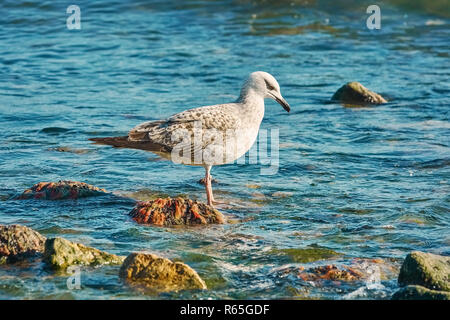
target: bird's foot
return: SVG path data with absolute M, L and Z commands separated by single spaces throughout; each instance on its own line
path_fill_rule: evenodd
M 228 202 L 223 201 L 219 201 L 213 200 L 210 205 L 209 203 L 208 205 L 216 209 L 224 209 L 222 210 L 231 209 L 232 207 L 232 205 Z
M 209 200 L 211 201 L 207 201 L 207 205 L 208 205 L 212 207 L 214 207 L 216 205 L 220 205 L 225 204 L 224 202 L 213 200 Z

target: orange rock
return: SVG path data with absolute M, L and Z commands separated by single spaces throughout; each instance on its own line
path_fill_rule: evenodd
M 188 199 L 178 198 L 160 198 L 150 201 L 139 202 L 129 214 L 137 223 L 144 224 L 152 224 L 161 226 L 180 225 L 205 224 L 220 224 L 225 222 L 224 216 L 217 210 L 212 207 L 202 203 Z
M 30 188 L 26 190 L 20 195 L 15 198 L 18 199 L 42 199 L 49 200 L 72 199 L 76 199 L 84 197 L 94 196 L 106 193 L 106 190 L 102 189 L 96 187 L 82 182 L 70 181 L 60 181 L 56 182 L 41 182 L 36 184 Z
M 336 281 L 353 281 L 362 279 L 363 274 L 351 269 L 347 267 L 339 268 L 334 265 L 328 265 L 324 266 L 320 266 L 308 269 L 309 270 L 304 271 L 300 269 L 298 275 L 298 277 L 305 281 L 329 280 Z

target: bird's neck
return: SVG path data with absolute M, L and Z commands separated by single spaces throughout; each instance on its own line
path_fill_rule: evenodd
M 247 105 L 248 104 L 260 103 L 264 101 L 264 97 L 262 97 L 260 93 L 256 92 L 254 89 L 250 88 L 244 88 L 241 92 L 237 102 L 240 103 Z
M 244 118 L 247 116 L 256 121 L 261 122 L 264 115 L 264 98 L 259 94 L 250 88 L 250 89 L 241 92 L 241 94 L 237 101 L 239 103 L 242 105 L 242 110 Z

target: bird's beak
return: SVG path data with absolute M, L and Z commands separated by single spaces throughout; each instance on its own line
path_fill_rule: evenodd
M 279 94 L 278 93 L 270 92 L 271 97 L 276 101 L 288 112 L 290 112 L 290 107 L 286 100 Z

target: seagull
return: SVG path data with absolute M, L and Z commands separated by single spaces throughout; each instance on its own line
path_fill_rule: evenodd
M 264 99 L 269 98 L 275 100 L 289 113 L 291 107 L 282 96 L 277 80 L 267 72 L 258 71 L 250 74 L 242 87 L 239 98 L 232 103 L 212 105 L 189 109 L 173 115 L 165 120 L 148 121 L 138 125 L 129 131 L 128 136 L 93 138 L 89 139 L 97 144 L 110 145 L 117 148 L 127 148 L 138 149 L 152 152 L 164 158 L 180 164 L 201 166 L 205 167 L 205 177 L 204 181 L 208 206 L 212 207 L 219 202 L 214 201 L 211 183 L 212 179 L 211 172 L 212 166 L 225 164 L 233 162 L 246 153 L 254 143 L 257 137 L 260 125 L 263 119 L 265 110 Z

